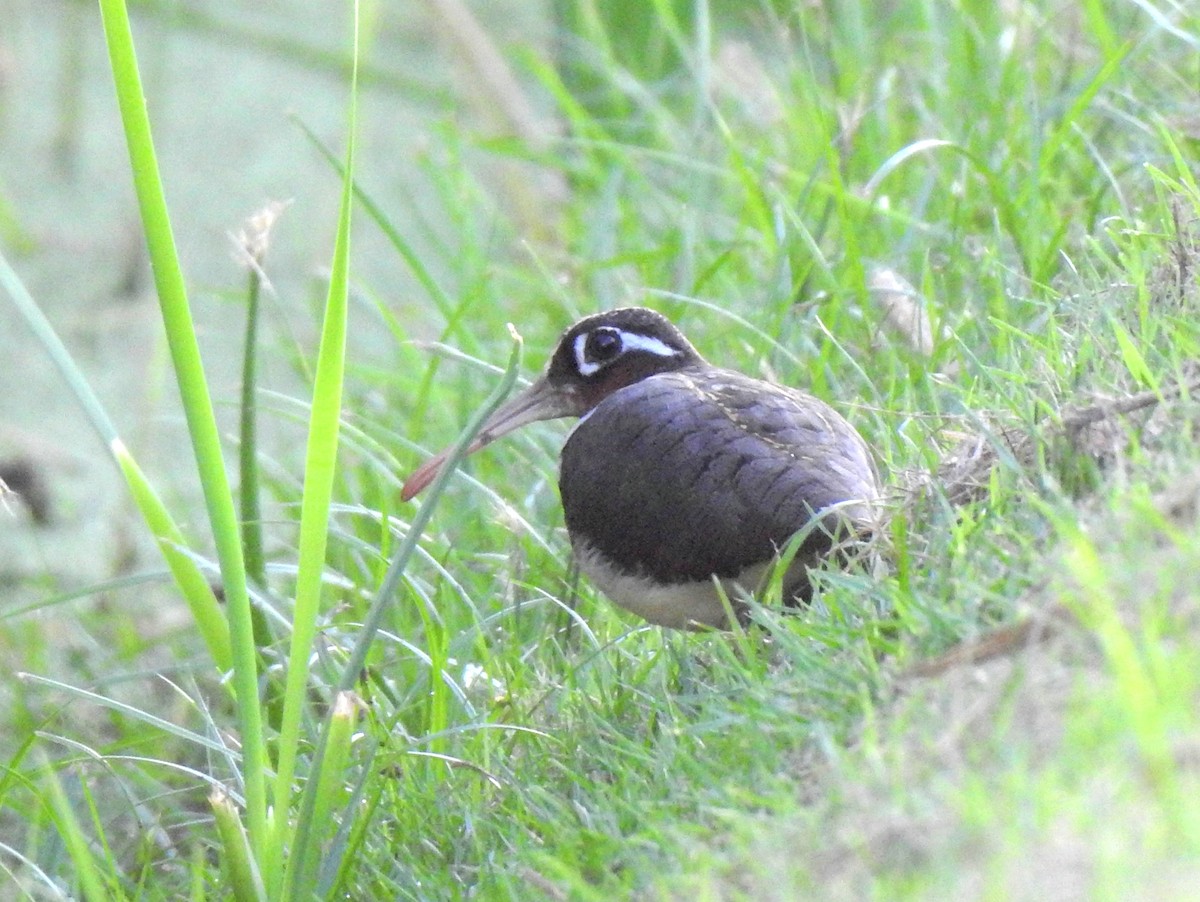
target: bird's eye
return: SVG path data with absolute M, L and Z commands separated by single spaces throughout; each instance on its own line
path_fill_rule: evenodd
M 599 328 L 588 334 L 585 346 L 585 352 L 586 360 L 591 363 L 602 363 L 612 360 L 622 352 L 622 336 L 618 330 L 611 328 Z

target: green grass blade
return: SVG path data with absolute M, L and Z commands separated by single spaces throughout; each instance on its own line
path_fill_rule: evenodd
M 234 664 L 229 625 L 208 580 L 186 552 L 186 542 L 167 509 L 134 459 L 119 439 L 115 439 L 110 448 L 144 521 L 156 539 L 159 548 L 184 596 L 188 601 L 197 626 L 219 669 L 223 672 Z
M 374 222 L 408 266 L 442 316 L 448 321 L 454 320 L 454 303 L 411 245 L 404 238 L 400 230 L 379 204 L 351 179 L 355 198 L 360 203 L 370 219 Z M 342 178 L 346 178 L 345 167 L 324 142 L 300 118 L 293 119 L 313 146 L 339 174 Z
M 406 567 L 435 508 L 437 501 L 472 441 L 486 421 L 510 393 L 519 377 L 522 341 L 518 333 L 510 326 L 513 338 L 513 347 L 504 375 L 484 404 L 476 411 L 459 437 L 437 477 L 426 492 L 426 499 L 410 524 L 407 533 L 392 560 L 360 630 L 356 644 L 344 668 L 337 687 L 338 691 L 350 691 L 356 684 L 389 605 L 393 603 L 395 594 Z M 332 727 L 332 710 L 314 751 L 310 775 L 303 794 L 288 866 L 299 873 L 308 867 L 305 859 L 313 853 L 315 816 L 319 783 L 328 759 L 326 751 Z
M 330 510 L 336 468 L 344 374 L 349 292 L 350 230 L 354 198 L 353 182 L 357 102 L 357 69 L 352 69 L 347 130 L 347 145 L 339 219 L 313 390 L 301 505 L 298 567 L 294 613 L 273 796 L 276 815 L 272 838 L 270 861 L 266 869 L 268 885 L 277 890 L 284 875 L 283 860 L 301 725 L 308 698 L 309 661 L 316 630 L 327 545 Z M 353 16 L 354 61 L 359 57 L 359 6 L 355 2 Z
M 223 791 L 215 790 L 208 799 L 212 809 L 223 854 L 222 859 L 225 868 L 226 876 L 237 902 L 262 902 L 268 898 L 261 876 L 250 848 L 247 835 L 238 817 L 237 810 L 231 799 Z
M 1110 317 L 1110 325 L 1121 353 L 1121 357 L 1132 377 L 1140 384 L 1156 392 L 1161 392 L 1160 386 L 1149 364 L 1134 338 L 1120 321 L 1114 317 Z
M 171 576 L 169 571 L 158 570 L 134 573 L 55 593 L 56 594 L 40 597 L 24 605 L 12 606 L 0 613 L 0 624 L 77 600 L 146 584 L 163 582 Z
M 243 746 L 248 820 L 252 848 L 263 850 L 266 830 L 265 749 L 257 685 L 257 660 L 239 531 L 218 432 L 159 173 L 126 5 L 122 0 L 102 0 L 100 5 L 108 51 L 143 225 L 163 321 L 199 473 L 222 576 L 233 656 L 233 679 Z
M 184 553 L 187 543 L 165 506 L 121 440 L 111 419 L 59 337 L 6 259 L 0 253 L 0 280 L 23 318 L 43 347 L 74 394 L 93 427 L 112 455 L 120 470 L 144 520 L 154 536 L 177 584 L 189 607 L 217 668 L 224 672 L 233 665 L 228 625 L 207 579 L 190 556 Z
M 257 461 L 257 412 L 256 397 L 258 351 L 257 346 L 261 285 L 261 274 L 256 261 L 251 267 L 248 278 L 246 323 L 244 341 L 239 426 L 239 487 L 241 531 L 246 570 L 249 579 L 258 585 L 265 587 L 266 583 Z M 259 635 L 259 645 L 265 638 Z
M 343 773 L 349 760 L 354 733 L 358 718 L 358 708 L 362 703 L 351 692 L 340 692 L 334 700 L 331 717 L 328 723 L 328 735 L 324 765 L 315 777 L 314 806 L 310 822 L 323 834 L 332 833 L 338 824 L 332 817 L 346 793 Z M 317 855 L 291 856 L 281 898 L 299 898 L 306 895 L 305 890 L 315 884 L 320 861 Z
M 262 266 L 269 242 L 270 229 L 286 205 L 270 204 L 261 212 L 251 217 L 237 241 L 248 269 L 247 306 L 243 353 L 239 425 L 238 461 L 239 469 L 239 507 L 242 545 L 247 577 L 260 590 L 268 590 L 264 549 L 258 459 L 257 397 L 258 339 L 261 291 L 264 278 Z M 273 643 L 272 632 L 265 612 L 255 604 L 251 607 L 252 629 L 256 647 L 260 654 L 260 664 L 265 670 L 270 665 L 261 655 Z M 264 688 L 265 708 L 271 728 L 277 730 L 280 722 L 280 691 L 276 680 L 271 679 Z
M 361 628 L 358 640 L 343 670 L 337 689 L 344 691 L 353 689 L 366 662 L 367 654 L 381 623 L 387 605 L 391 603 L 408 561 L 433 513 L 437 501 L 457 466 L 465 456 L 468 447 L 485 422 L 510 393 L 518 378 L 523 341 L 511 325 L 513 344 L 508 365 L 502 378 L 486 401 L 474 415 L 455 443 L 440 472 L 426 493 L 426 500 L 411 522 L 404 540 L 398 548 Z
M 1144 759 L 1148 773 L 1173 819 L 1179 820 L 1183 804 L 1177 778 L 1177 765 L 1172 751 L 1167 716 L 1160 689 L 1130 629 L 1122 622 L 1118 605 L 1109 587 L 1105 567 L 1096 547 L 1081 530 L 1067 523 L 1061 528 L 1068 543 L 1065 561 L 1070 573 L 1081 589 L 1079 597 L 1069 602 L 1083 624 L 1093 631 L 1113 672 L 1119 698 L 1124 705 L 1133 736 Z
M 107 902 L 115 897 L 111 895 L 101 874 L 96 858 L 76 816 L 57 774 L 50 765 L 46 765 L 44 783 L 47 788 L 57 828 L 74 866 L 75 876 L 82 891 L 82 896 L 90 902 Z
M 190 744 L 234 761 L 239 757 L 237 751 L 206 735 L 189 730 L 137 707 L 61 681 L 30 673 L 18 673 L 15 677 L 23 682 L 45 686 L 67 695 L 77 698 L 97 707 L 146 724 L 167 735 L 174 736 Z

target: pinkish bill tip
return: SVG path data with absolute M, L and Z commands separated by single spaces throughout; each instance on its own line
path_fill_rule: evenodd
M 413 472 L 402 486 L 400 497 L 403 502 L 409 501 L 426 488 L 436 477 L 445 459 L 445 454 L 439 454 L 430 458 Z

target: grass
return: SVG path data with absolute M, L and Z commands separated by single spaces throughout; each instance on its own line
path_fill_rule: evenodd
M 309 426 L 308 463 L 286 447 L 265 448 L 239 472 L 260 482 L 267 586 L 254 586 L 239 569 L 240 541 L 198 358 L 175 362 L 206 479 L 213 543 L 180 533 L 147 484 L 132 480 L 178 571 L 221 548 L 223 631 L 195 600 L 199 628 L 156 641 L 138 629 L 135 583 L 96 588 L 105 605 L 71 610 L 100 641 L 83 661 L 65 662 L 33 615 L 77 604 L 75 591 L 48 589 L 38 606 L 0 614 L 21 643 L 22 682 L 6 697 L 0 855 L 16 893 L 95 898 L 558 898 L 1169 897 L 1194 883 L 1200 851 L 1196 793 L 1200 451 L 1197 447 L 1197 191 L 1185 118 L 1193 101 L 1200 19 L 1125 2 L 966 5 L 930 0 L 888 8 L 695 5 L 684 19 L 655 3 L 654 40 L 590 18 L 572 43 L 571 66 L 530 49 L 520 59 L 523 83 L 566 127 L 541 142 L 486 138 L 449 124 L 435 131 L 424 166 L 440 207 L 417 220 L 349 157 L 329 170 L 344 186 L 320 346 L 301 351 L 312 398 L 257 392 L 255 415 Z M 813 606 L 788 615 L 766 604 L 746 635 L 680 635 L 638 625 L 611 607 L 572 571 L 553 482 L 562 427 L 532 428 L 474 457 L 416 508 L 397 502 L 403 475 L 498 401 L 517 373 L 516 323 L 534 368 L 576 315 L 620 303 L 647 303 L 673 316 L 710 360 L 809 389 L 846 411 L 871 443 L 890 484 L 889 526 L 877 540 L 886 573 L 827 572 Z M 380 229 L 425 292 L 400 304 L 383 285 L 355 283 L 350 211 L 359 229 Z M 886 323 L 881 271 L 910 286 L 932 324 L 930 349 Z M 377 329 L 395 342 L 383 358 L 339 358 L 344 329 Z M 171 342 L 186 341 L 190 318 L 183 278 L 160 288 Z M 169 210 L 148 185 L 146 229 L 170 274 Z M 663 72 L 633 64 L 644 46 L 671 46 Z M 24 298 L 18 274 L 4 264 L 5 293 Z M 260 334 L 262 353 L 287 355 L 284 341 Z M 251 630 L 251 599 L 267 624 Z M 153 152 L 144 129 L 130 145 Z M 231 682 L 212 658 L 233 660 Z

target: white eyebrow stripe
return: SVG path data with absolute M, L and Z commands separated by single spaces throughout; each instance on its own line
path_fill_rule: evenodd
M 645 351 L 664 358 L 680 356 L 681 352 L 656 338 L 635 333 L 622 333 L 625 348 L 631 348 Z
M 678 357 L 682 352 L 653 337 L 631 332 L 618 330 L 622 338 L 622 351 L 639 350 L 664 358 Z M 581 375 L 590 376 L 599 371 L 608 361 L 599 363 L 588 360 L 586 356 L 586 344 L 589 333 L 577 335 L 574 341 L 574 352 L 577 366 Z

